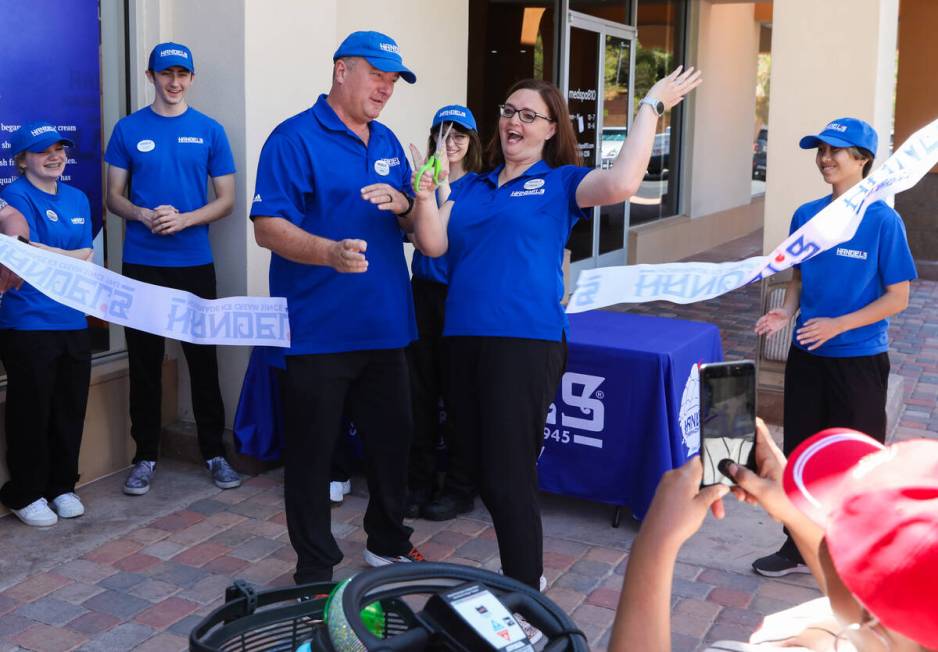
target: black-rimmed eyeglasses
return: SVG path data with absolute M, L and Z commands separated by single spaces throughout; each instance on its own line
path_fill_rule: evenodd
M 526 123 L 533 123 L 536 118 L 541 118 L 549 122 L 555 121 L 551 117 L 541 114 L 529 109 L 518 109 L 509 104 L 499 105 L 499 113 L 502 118 L 511 119 L 517 113 L 521 122 Z

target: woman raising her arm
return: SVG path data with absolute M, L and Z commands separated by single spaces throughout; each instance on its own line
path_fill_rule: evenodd
M 610 170 L 581 168 L 574 135 L 564 98 L 552 83 L 527 79 L 515 85 L 499 109 L 498 131 L 490 145 L 491 172 L 465 182 L 438 210 L 431 179 L 422 176 L 414 210 L 427 214 L 439 214 L 447 228 L 450 273 L 444 330 L 451 352 L 448 395 L 457 437 L 470 444 L 475 456 L 480 494 L 493 519 L 504 573 L 533 587 L 542 588 L 543 548 L 536 467 L 548 408 L 565 367 L 567 319 L 560 303 L 563 288 L 562 249 L 576 220 L 589 216 L 585 208 L 622 202 L 638 190 L 649 161 L 658 118 L 700 83 L 700 74 L 679 69 L 656 83 L 640 104 L 630 135 Z

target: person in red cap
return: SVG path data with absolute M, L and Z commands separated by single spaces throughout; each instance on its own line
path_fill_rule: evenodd
M 766 641 L 765 647 L 798 647 L 811 650 L 906 651 L 938 650 L 938 491 L 938 442 L 927 440 L 908 441 L 885 447 L 870 437 L 849 429 L 831 428 L 804 440 L 787 462 L 761 421 L 757 420 L 757 474 L 724 459 L 719 468 L 738 484 L 731 491 L 742 501 L 762 506 L 771 516 L 787 526 L 812 573 L 828 597 L 833 616 L 785 640 Z M 681 545 L 699 528 L 709 507 L 718 518 L 723 516 L 722 496 L 731 490 L 719 484 L 698 489 L 702 472 L 699 462 L 692 458 L 682 467 L 665 474 L 631 552 L 610 643 L 609 650 L 670 650 L 670 597 L 674 563 Z M 714 644 L 714 649 L 749 650 L 764 647 L 733 643 L 731 647 Z

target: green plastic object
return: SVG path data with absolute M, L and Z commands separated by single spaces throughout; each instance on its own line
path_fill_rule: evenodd
M 347 579 L 336 586 L 327 599 L 324 610 L 324 619 L 333 646 L 337 652 L 363 652 L 367 649 L 362 642 L 355 634 L 348 622 L 342 607 L 342 596 L 349 580 Z M 364 606 L 360 613 L 361 620 L 370 633 L 379 638 L 383 638 L 385 634 L 385 614 L 379 601 Z

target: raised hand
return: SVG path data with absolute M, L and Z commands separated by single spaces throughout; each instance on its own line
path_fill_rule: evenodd
M 683 70 L 683 66 L 679 66 L 671 73 L 658 81 L 648 92 L 648 96 L 661 101 L 667 110 L 680 103 L 684 98 L 688 94 L 702 82 L 702 73 L 693 67 Z

